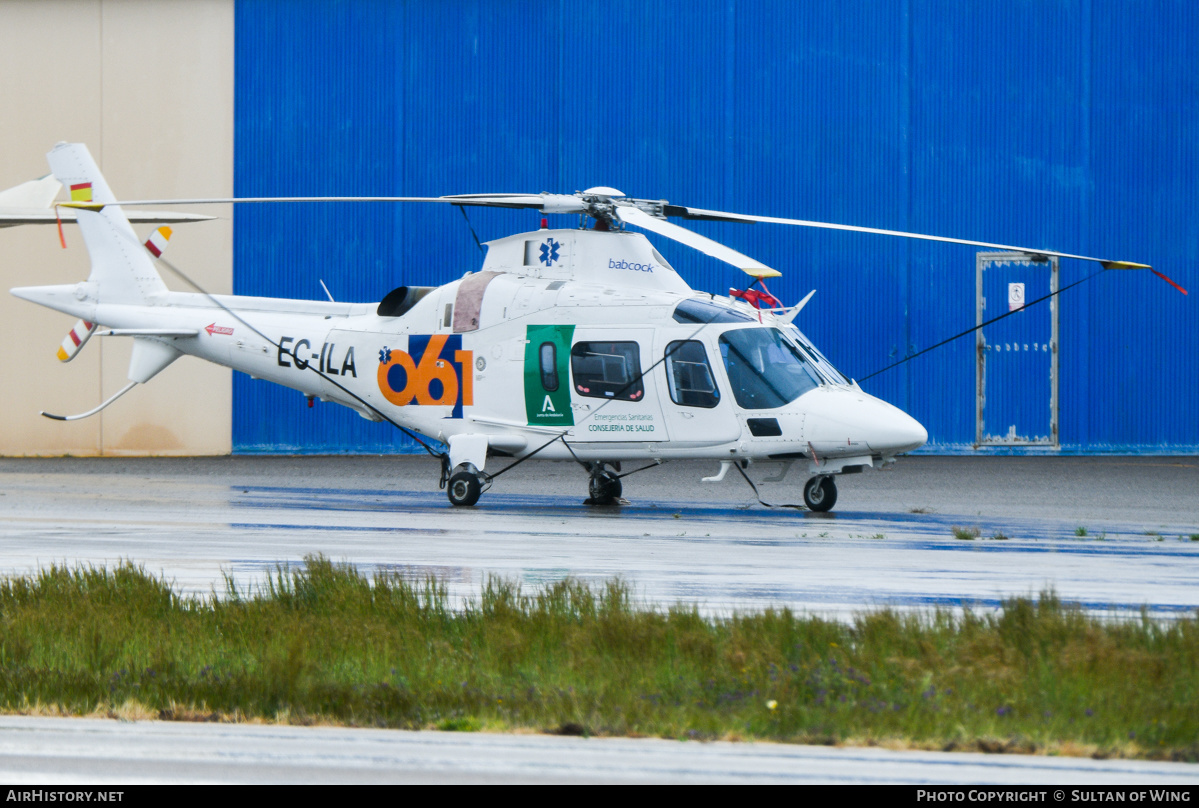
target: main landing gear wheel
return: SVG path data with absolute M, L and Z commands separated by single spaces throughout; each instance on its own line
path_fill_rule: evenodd
M 450 478 L 447 485 L 447 495 L 451 504 L 455 506 L 472 506 L 476 504 L 482 492 L 482 478 L 478 473 L 467 469 L 461 469 L 453 474 Z
M 826 512 L 832 509 L 837 499 L 837 489 L 834 479 L 829 476 L 819 476 L 809 479 L 804 488 L 804 501 L 809 509 L 816 512 Z
M 584 503 L 593 506 L 605 506 L 619 503 L 622 492 L 621 480 L 616 473 L 600 465 L 593 469 L 589 484 L 589 499 Z

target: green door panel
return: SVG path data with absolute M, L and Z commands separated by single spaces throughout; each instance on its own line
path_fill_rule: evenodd
M 569 358 L 575 325 L 527 325 L 524 371 L 524 385 L 525 401 L 528 424 L 537 426 L 566 427 L 573 426 L 574 420 L 570 400 Z M 556 356 L 557 387 L 553 390 L 547 389 L 541 366 L 541 346 L 552 343 Z

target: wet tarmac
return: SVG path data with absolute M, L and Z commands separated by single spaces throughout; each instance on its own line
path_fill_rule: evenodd
M 734 471 L 721 483 L 700 483 L 715 464 L 672 463 L 626 478 L 624 507 L 584 507 L 586 474 L 570 463 L 531 461 L 498 478 L 474 508 L 452 509 L 437 485 L 437 463 L 426 458 L 235 458 L 184 459 L 0 459 L 0 573 L 24 573 L 48 564 L 110 564 L 128 558 L 174 581 L 185 592 L 202 595 L 224 591 L 226 572 L 242 588 L 253 588 L 282 564 L 297 564 L 310 552 L 353 563 L 364 572 L 387 571 L 442 577 L 455 597 L 470 596 L 490 574 L 516 579 L 533 586 L 568 576 L 597 581 L 619 576 L 655 604 L 696 603 L 709 614 L 776 606 L 845 618 L 867 608 L 996 607 L 1006 598 L 1050 591 L 1095 611 L 1148 611 L 1164 617 L 1193 612 L 1199 603 L 1199 458 L 908 458 L 893 471 L 842 478 L 838 507 L 830 515 L 762 506 Z M 760 484 L 761 497 L 771 503 L 800 502 L 803 477 L 795 470 L 786 482 Z M 762 465 L 748 470 L 759 481 L 776 469 Z

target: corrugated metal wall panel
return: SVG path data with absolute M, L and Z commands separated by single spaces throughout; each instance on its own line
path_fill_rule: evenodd
M 239 194 L 413 194 L 576 190 L 600 184 L 694 206 L 903 229 L 1152 261 L 1185 285 L 1198 286 L 1199 228 L 1192 210 L 1199 172 L 1199 8 L 1182 2 L 1127 6 L 1113 0 L 965 4 L 936 0 L 898 3 L 711 0 L 681 6 L 662 0 L 632 3 L 450 1 L 291 3 L 239 0 L 237 8 L 236 188 Z M 817 287 L 801 326 L 846 373 L 859 378 L 974 324 L 974 249 L 781 227 L 702 223 L 694 228 L 785 272 L 770 288 L 789 302 Z M 1196 451 L 1199 421 L 1195 416 L 1199 343 L 1192 303 L 1145 273 L 1108 273 L 1062 295 L 1061 438 L 1066 451 Z M 245 206 L 235 214 L 235 288 L 239 293 L 320 298 L 320 277 L 340 300 L 376 300 L 396 285 L 441 283 L 477 266 L 481 258 L 459 211 L 431 206 Z M 306 409 L 299 395 L 239 376 L 235 382 L 234 444 L 238 451 L 408 451 L 411 443 L 336 406 Z M 974 436 L 974 342 L 969 337 L 868 380 L 866 389 L 908 410 L 930 428 L 930 451 L 967 451 Z M 654 241 L 696 288 L 719 293 L 744 282 L 734 269 L 660 239 Z M 470 219 L 484 240 L 537 226 L 532 213 L 475 210 Z M 1089 264 L 1062 262 L 1062 286 L 1093 272 Z
M 299 3 L 238 3 L 236 21 L 235 193 L 239 196 L 306 195 L 392 195 L 401 183 L 401 130 L 396 113 L 404 87 L 396 59 L 402 45 L 399 9 L 391 2 L 339 2 L 315 5 Z M 403 281 L 396 280 L 402 234 L 396 231 L 397 210 L 383 205 L 303 205 L 271 204 L 236 206 L 234 293 L 323 300 L 322 279 L 337 300 L 376 300 Z M 396 430 L 365 421 L 349 410 L 319 403 L 310 410 L 299 393 L 234 374 L 234 451 L 299 452 L 404 451 L 414 447 Z
M 1064 388 L 1064 404 L 1087 413 L 1089 427 L 1079 439 L 1093 446 L 1120 448 L 1132 445 L 1199 445 L 1199 329 L 1197 325 L 1195 288 L 1199 283 L 1199 219 L 1194 210 L 1199 171 L 1199 8 L 1185 2 L 1161 2 L 1146 6 L 1117 6 L 1122 14 L 1097 3 L 1092 15 L 1093 39 L 1090 159 L 1093 187 L 1089 228 L 1092 249 L 1105 252 L 1136 251 L 1192 291 L 1191 295 L 1148 293 L 1140 273 L 1108 273 L 1087 291 L 1088 320 L 1062 336 L 1086 347 L 1085 384 Z M 1105 335 L 1097 341 L 1084 339 L 1097 331 Z

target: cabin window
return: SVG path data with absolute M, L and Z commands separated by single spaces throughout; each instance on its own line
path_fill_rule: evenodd
M 776 328 L 751 327 L 725 332 L 719 339 L 720 349 L 733 393 L 739 406 L 746 409 L 769 409 L 783 406 L 809 391 L 818 387 L 820 383 L 819 377 L 800 353 Z
M 555 344 L 551 342 L 545 342 L 540 345 L 539 353 L 540 373 L 543 389 L 547 392 L 556 392 L 559 387 L 559 379 Z
M 639 358 L 640 352 L 637 342 L 581 342 L 574 345 L 571 352 L 571 365 L 575 392 L 582 396 L 616 399 L 630 401 L 640 401 L 645 397 Z
M 666 373 L 671 399 L 676 404 L 684 406 L 712 408 L 719 404 L 720 397 L 703 344 L 697 340 L 671 342 L 666 348 Z

